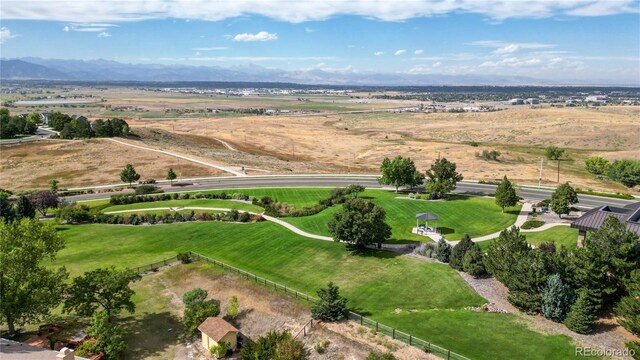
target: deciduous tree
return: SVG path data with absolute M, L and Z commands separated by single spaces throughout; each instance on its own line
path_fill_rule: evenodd
M 56 268 L 44 265 L 55 259 L 56 254 L 64 247 L 64 241 L 57 233 L 53 225 L 33 219 L 24 219 L 12 223 L 0 222 L 0 321 L 8 323 L 9 334 L 14 334 L 16 325 L 20 325 L 30 322 L 36 322 L 46 315 L 60 303 L 68 274 L 64 268 Z
M 571 210 L 571 205 L 578 203 L 578 199 L 577 195 L 575 191 L 568 182 L 563 184 L 556 188 L 556 189 L 552 195 L 550 204 L 550 208 L 560 217 L 564 214 L 568 214 Z
M 176 173 L 174 172 L 172 168 L 169 168 L 165 179 L 170 180 L 170 184 L 172 185 L 173 179 L 174 181 L 177 177 Z
M 59 204 L 59 200 L 58 196 L 54 193 L 50 191 L 41 191 L 31 196 L 30 200 L 33 205 L 44 217 L 47 213 L 48 209 L 53 208 L 57 208 Z
M 333 219 L 328 223 L 329 230 L 335 241 L 343 241 L 348 243 L 352 247 L 362 250 L 368 245 L 375 244 L 380 244 L 386 241 L 391 235 L 391 227 L 385 223 L 386 214 L 383 208 L 376 205 L 371 201 L 359 198 L 351 198 L 343 206 L 342 210 L 336 213 Z
M 382 163 L 380 170 L 382 175 L 378 180 L 380 184 L 395 186 L 397 193 L 400 186 L 406 186 L 413 187 L 421 184 L 423 180 L 422 175 L 416 170 L 415 163 L 409 158 L 403 158 L 402 156 L 398 156 L 392 160 L 385 157 Z
M 617 160 L 612 163 L 607 170 L 607 176 L 613 180 L 621 183 L 627 187 L 631 188 L 640 185 L 640 160 L 631 160 L 628 159 L 624 160 Z
M 135 292 L 129 287 L 131 283 L 140 279 L 140 275 L 133 271 L 128 269 L 118 270 L 114 267 L 108 267 L 86 272 L 84 275 L 74 278 L 72 284 L 68 290 L 64 305 L 64 310 L 68 312 L 73 311 L 82 316 L 89 316 L 98 310 L 105 311 L 110 319 L 121 311 L 126 310 L 132 314 L 135 310 L 135 304 L 132 299 Z
M 463 180 L 463 176 L 456 171 L 456 165 L 454 162 L 450 162 L 445 158 L 438 158 L 426 173 L 428 179 L 426 183 L 426 191 L 428 194 L 430 199 L 436 199 L 443 198 L 448 193 L 455 189 L 458 182 Z
M 124 340 L 124 329 L 119 325 L 111 323 L 109 319 L 109 315 L 104 311 L 98 311 L 93 314 L 91 324 L 89 328 L 87 328 L 87 333 L 96 339 L 95 346 L 95 352 L 103 352 L 106 354 L 108 359 L 119 359 L 122 354 L 126 349 L 126 344 Z
M 585 160 L 585 165 L 588 172 L 595 175 L 604 175 L 606 172 L 610 164 L 609 161 L 601 157 L 591 157 Z

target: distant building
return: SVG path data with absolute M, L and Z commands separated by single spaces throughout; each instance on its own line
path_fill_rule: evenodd
M 516 98 L 503 102 L 503 104 L 510 105 L 522 105 L 525 103 L 523 99 L 517 98 Z
M 240 331 L 220 317 L 209 317 L 197 328 L 201 332 L 202 340 L 202 346 L 208 350 L 212 347 L 224 342 L 229 342 L 231 350 L 235 350 L 237 346 L 237 338 Z
M 528 104 L 540 104 L 540 99 L 536 98 L 529 98 L 525 100 L 525 103 Z
M 613 216 L 617 218 L 621 222 L 626 225 L 628 230 L 634 232 L 640 236 L 640 202 L 637 202 L 621 207 L 609 205 L 596 208 L 589 210 L 579 218 L 572 222 L 571 227 L 579 230 L 578 247 L 581 247 L 586 235 L 586 231 L 597 231 L 608 217 Z
M 588 102 L 607 103 L 608 99 L 607 96 L 603 95 L 595 95 L 591 96 L 587 96 L 584 101 L 587 102 Z

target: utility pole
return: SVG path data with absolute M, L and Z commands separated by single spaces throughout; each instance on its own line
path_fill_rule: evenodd
M 295 145 L 296 144 L 292 143 L 292 161 L 295 161 Z
M 560 161 L 561 161 L 559 157 L 557 160 L 558 161 L 557 168 L 557 180 L 558 184 L 559 182 L 560 176 L 559 178 L 560 170 Z
M 542 187 L 541 186 L 542 177 L 543 163 L 543 157 L 541 157 L 540 160 L 540 164 L 539 181 L 538 188 Z

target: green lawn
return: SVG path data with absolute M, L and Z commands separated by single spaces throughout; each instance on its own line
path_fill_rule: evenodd
M 133 267 L 172 256 L 179 251 L 193 250 L 310 294 L 329 281 L 335 281 L 350 300 L 350 307 L 372 318 L 475 359 L 515 358 L 526 359 L 564 359 L 574 352 L 569 337 L 559 335 L 547 336 L 527 329 L 513 315 L 478 313 L 463 309 L 468 306 L 476 306 L 484 301 L 448 266 L 383 252 L 373 251 L 364 255 L 352 255 L 345 250 L 344 244 L 302 238 L 272 223 L 238 224 L 208 222 L 204 223 L 185 223 L 139 227 L 96 224 L 92 225 L 60 226 L 60 232 L 67 241 L 67 246 L 59 254 L 56 263 L 65 265 L 74 276 L 91 269 L 111 265 Z M 396 309 L 403 311 L 396 315 Z
M 391 242 L 422 241 L 430 241 L 428 237 L 419 236 L 411 233 L 412 228 L 416 226 L 415 215 L 419 213 L 435 213 L 440 217 L 435 223 L 443 232 L 448 240 L 459 240 L 466 232 L 472 237 L 485 235 L 503 230 L 515 222 L 520 207 L 514 207 L 503 213 L 492 198 L 459 196 L 447 201 L 431 201 L 404 199 L 398 198 L 407 195 L 383 190 L 366 190 L 363 196 L 371 199 L 386 210 L 387 222 L 393 229 Z M 337 210 L 336 208 L 331 208 L 313 216 L 294 218 L 282 218 L 286 221 L 306 231 L 322 235 L 329 235 L 327 225 Z
M 536 246 L 543 242 L 547 242 L 554 241 L 557 247 L 563 245 L 568 248 L 576 248 L 578 235 L 578 230 L 571 228 L 568 226 L 557 226 L 549 229 L 537 232 L 522 232 L 526 237 L 528 243 Z M 478 243 L 482 250 L 486 250 L 493 240 L 488 240 L 479 242 Z
M 150 202 L 138 203 L 123 205 L 117 205 L 106 207 L 101 211 L 105 212 L 151 208 L 174 207 L 184 207 L 188 206 L 195 207 L 225 208 L 250 211 L 260 213 L 264 211 L 261 207 L 236 201 L 209 199 L 189 199 L 187 200 L 173 200 Z

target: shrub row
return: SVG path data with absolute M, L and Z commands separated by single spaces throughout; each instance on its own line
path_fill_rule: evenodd
M 205 199 L 215 199 L 228 200 L 226 199 L 243 200 L 247 201 L 251 198 L 248 195 L 237 193 L 230 195 L 223 193 L 214 194 L 206 193 L 205 194 L 201 193 L 192 194 L 188 193 L 166 193 L 158 195 L 144 195 L 122 194 L 112 195 L 110 198 L 110 205 L 122 205 L 147 202 L 164 201 L 170 200 L 198 199 L 204 198 Z
M 93 223 L 116 224 L 132 225 L 153 224 L 166 224 L 178 222 L 205 221 L 241 222 L 245 223 L 262 221 L 264 219 L 259 215 L 253 215 L 246 212 L 241 212 L 234 210 L 222 213 L 210 213 L 204 212 L 196 213 L 192 211 L 188 213 L 178 213 L 180 212 L 157 214 L 152 214 L 138 213 L 125 215 L 113 214 L 101 214 L 91 215 L 87 208 L 77 207 L 68 207 L 59 211 L 58 215 L 58 219 L 70 223 Z

